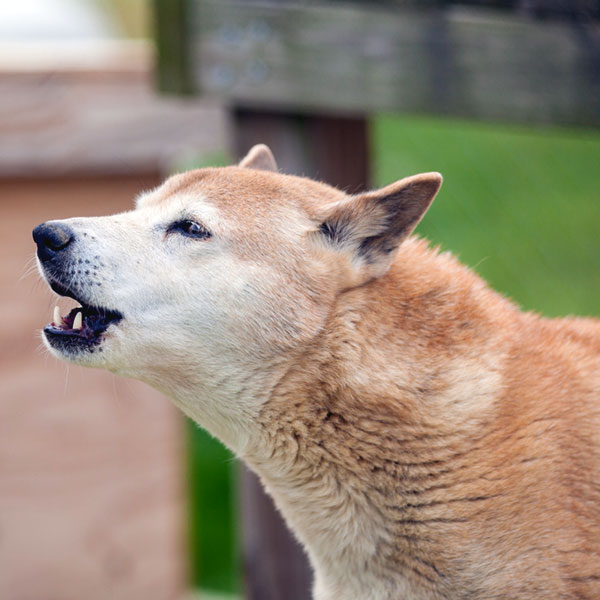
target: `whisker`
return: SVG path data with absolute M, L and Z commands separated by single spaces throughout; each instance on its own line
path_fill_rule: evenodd
M 26 262 L 23 268 L 23 274 L 19 277 L 18 281 L 20 282 L 35 273 L 38 273 L 37 261 L 35 256 L 31 256 Z
M 46 347 L 43 342 L 40 341 L 37 346 L 36 349 L 36 353 L 39 355 L 44 356 L 46 365 L 49 353 Z
M 113 396 L 115 400 L 116 403 L 120 403 L 120 400 L 119 395 L 117 391 L 116 381 L 116 377 L 114 374 L 110 374 L 112 375 L 112 384 Z
M 64 397 L 67 397 L 68 393 L 68 387 L 70 371 L 70 366 L 72 366 L 68 363 L 61 363 L 65 365 L 66 369 L 65 373 L 65 377 L 63 393 Z

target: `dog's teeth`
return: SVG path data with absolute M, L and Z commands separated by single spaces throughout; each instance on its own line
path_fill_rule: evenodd
M 60 313 L 59 307 L 55 305 L 53 316 L 53 322 L 52 322 L 57 328 L 62 323 L 62 319 Z
M 82 312 L 77 312 L 74 319 L 72 329 L 81 329 L 82 325 Z

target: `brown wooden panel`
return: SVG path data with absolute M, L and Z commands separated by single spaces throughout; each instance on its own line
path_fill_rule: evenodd
M 351 193 L 365 189 L 370 184 L 370 176 L 368 168 L 369 144 L 367 122 L 364 115 L 328 116 L 321 114 L 294 114 L 275 111 L 262 111 L 238 107 L 233 112 L 233 119 L 236 155 L 240 159 L 254 143 L 264 143 L 273 149 L 281 172 L 308 176 L 339 186 Z
M 0 333 L 0 577 L 0 597 L 4 600 L 175 600 L 181 597 L 186 585 L 185 502 L 182 417 L 167 399 L 143 384 L 96 369 L 86 369 L 57 361 L 42 349 L 38 331 L 48 321 L 56 299 L 35 273 L 25 277 L 35 252 L 30 230 L 41 221 L 76 215 L 110 213 L 131 208 L 134 194 L 159 182 L 158 176 L 35 181 L 0 180 L 0 288 L 0 309 L 5 318 Z M 62 314 L 76 302 L 61 298 Z
M 487 8 L 450 6 L 424 9 L 361 4 L 324 3 L 320 4 L 245 2 L 238 0 L 191 0 L 191 71 L 198 90 L 227 100 L 259 107 L 300 111 L 371 112 L 386 110 L 439 113 L 500 120 L 573 124 L 600 124 L 600 26 L 597 22 L 534 20 L 525 15 Z
M 243 562 L 246 600 L 309 600 L 311 596 L 312 573 L 300 544 L 296 541 L 283 522 L 281 516 L 263 490 L 258 478 L 242 465 L 240 479 L 242 502 L 243 542 Z

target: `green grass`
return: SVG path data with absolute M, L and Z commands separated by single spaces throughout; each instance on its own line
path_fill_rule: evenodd
M 458 255 L 463 262 L 473 267 L 496 289 L 508 295 L 526 309 L 534 309 L 549 316 L 568 314 L 598 314 L 600 293 L 600 134 L 563 130 L 537 130 L 433 119 L 381 116 L 373 121 L 373 147 L 375 154 L 375 174 L 378 185 L 385 184 L 406 175 L 423 171 L 439 170 L 446 180 L 439 195 L 417 232 Z
M 223 445 L 193 423 L 188 421 L 188 430 L 189 532 L 191 583 L 195 587 L 228 592 L 236 592 L 240 590 L 240 580 L 237 547 L 237 530 L 235 486 L 236 465 L 231 454 Z
M 458 255 L 463 262 L 473 267 L 496 289 L 508 295 L 526 309 L 534 309 L 550 316 L 564 314 L 600 314 L 600 135 L 578 131 L 529 129 L 427 118 L 401 118 L 383 115 L 374 119 L 372 140 L 376 183 L 382 185 L 416 172 L 438 170 L 445 176 L 445 183 L 437 199 L 418 229 L 418 233 Z M 232 456 L 219 443 L 191 424 L 189 434 L 191 562 L 193 583 L 209 589 L 232 591 L 240 589 L 239 563 L 235 548 L 236 540 L 235 501 Z M 225 155 L 215 155 L 189 167 L 227 163 Z

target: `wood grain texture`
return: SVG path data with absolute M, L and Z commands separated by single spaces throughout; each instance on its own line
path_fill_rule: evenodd
M 67 365 L 49 356 L 42 348 L 38 330 L 49 320 L 54 298 L 35 273 L 21 279 L 35 253 L 30 230 L 41 221 L 80 214 L 109 213 L 131 207 L 131 199 L 139 190 L 157 184 L 157 176 L 99 179 L 72 180 L 0 181 L 0 241 L 3 259 L 0 263 L 0 307 L 5 317 L 0 333 L 0 372 L 2 380 L 0 395 L 0 597 L 4 600 L 137 600 L 171 600 L 179 597 L 185 587 L 186 573 L 184 518 L 183 430 L 181 417 L 168 400 L 141 383 L 116 377 L 106 372 Z M 59 300 L 64 312 L 75 302 Z
M 453 115 L 520 122 L 600 125 L 600 25 L 595 21 L 534 20 L 522 12 L 513 14 L 488 8 L 449 6 L 416 11 L 415 7 L 326 3 L 317 4 L 245 2 L 237 0 L 191 0 L 193 38 L 189 43 L 196 88 L 206 94 L 256 107 L 306 111 L 371 112 L 390 110 Z

